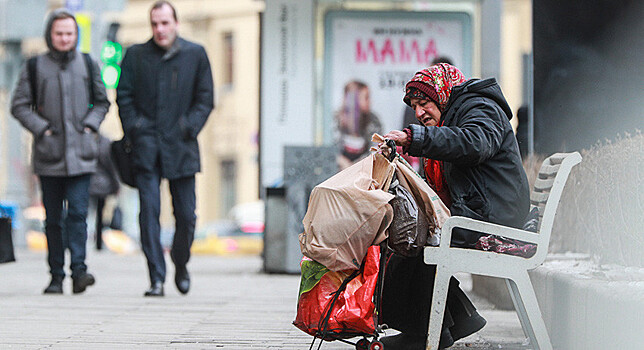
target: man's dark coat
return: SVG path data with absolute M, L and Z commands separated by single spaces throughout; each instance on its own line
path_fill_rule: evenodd
M 204 47 L 177 37 L 173 46 L 167 51 L 157 46 L 152 39 L 145 43 L 134 45 L 128 49 L 121 65 L 122 73 L 117 92 L 117 101 L 124 133 L 133 141 L 134 161 L 137 167 L 150 171 L 154 168 L 157 158 L 160 162 L 161 176 L 168 179 L 176 179 L 193 175 L 200 171 L 200 157 L 197 137 L 214 106 L 213 83 L 210 65 Z

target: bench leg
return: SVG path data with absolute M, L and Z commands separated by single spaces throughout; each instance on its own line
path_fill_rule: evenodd
M 525 271 L 518 276 L 514 280 L 506 279 L 506 283 L 523 329 L 525 334 L 530 340 L 530 344 L 536 350 L 552 350 L 552 346 L 548 335 L 547 330 L 540 311 L 534 289 L 527 271 Z
M 430 313 L 428 329 L 428 337 L 426 345 L 426 350 L 438 350 L 444 315 L 449 284 L 452 273 L 438 265 L 436 268 L 436 272 L 433 291 L 432 302 Z

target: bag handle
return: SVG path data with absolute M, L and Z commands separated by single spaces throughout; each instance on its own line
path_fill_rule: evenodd
M 391 163 L 396 158 L 397 154 L 395 141 L 394 141 L 390 139 L 385 139 L 386 146 L 387 145 L 390 149 L 391 151 L 388 157 L 388 159 Z

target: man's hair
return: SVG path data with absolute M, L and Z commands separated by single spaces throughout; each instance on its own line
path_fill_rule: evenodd
M 166 5 L 170 7 L 171 8 L 174 20 L 178 22 L 178 20 L 176 10 L 172 4 L 168 1 L 164 0 L 158 0 L 160 1 L 156 1 L 152 6 L 150 10 L 150 13 L 154 10 L 158 9 Z
M 76 20 L 73 14 L 65 9 L 57 9 L 59 10 L 53 12 L 51 17 L 50 19 L 51 23 L 52 23 L 57 20 L 70 18 L 76 21 Z

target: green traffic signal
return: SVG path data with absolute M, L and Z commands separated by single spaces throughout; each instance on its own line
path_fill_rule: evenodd
M 112 64 L 105 64 L 101 70 L 101 77 L 107 89 L 115 89 L 118 85 L 119 80 L 121 71 L 120 67 L 116 64 L 110 63 Z
M 121 61 L 123 52 L 122 51 L 122 46 L 118 43 L 110 41 L 107 41 L 103 44 L 100 55 L 101 61 L 107 64 L 117 64 Z
M 106 41 L 103 45 L 100 54 L 101 61 L 105 64 L 101 70 L 101 77 L 107 89 L 115 89 L 118 85 L 121 70 L 118 64 L 120 63 L 123 54 L 122 50 L 122 46 L 118 43 L 110 41 Z

